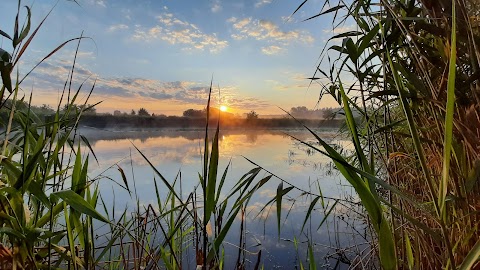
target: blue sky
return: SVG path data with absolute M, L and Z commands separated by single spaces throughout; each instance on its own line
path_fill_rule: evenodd
M 215 103 L 227 105 L 231 112 L 240 114 L 253 110 L 261 114 L 281 114 L 279 107 L 289 110 L 293 106 L 322 107 L 336 105 L 327 98 L 317 105 L 320 88 L 316 83 L 308 89 L 309 81 L 305 79 L 313 74 L 321 51 L 332 32 L 331 18 L 325 17 L 305 22 L 301 21 L 320 12 L 324 1 L 309 0 L 298 14 L 287 20 L 302 0 L 260 0 L 238 1 L 216 0 L 151 0 L 128 1 L 112 0 L 78 0 L 79 6 L 72 1 L 60 0 L 20 63 L 19 70 L 24 73 L 35 63 L 64 41 L 79 36 L 82 32 L 91 39 L 82 40 L 74 78 L 77 85 L 86 79 L 85 90 L 97 79 L 96 86 L 90 103 L 103 101 L 96 109 L 101 112 L 126 111 L 143 107 L 157 114 L 178 115 L 188 108 L 202 109 L 206 103 L 207 91 L 212 75 L 215 89 L 221 91 L 220 98 L 216 90 Z M 33 98 L 36 104 L 56 104 L 73 59 L 76 44 L 72 43 L 39 67 L 22 86 L 22 93 L 26 95 L 33 91 Z M 0 28 L 8 33 L 12 33 L 17 0 L 2 0 L 0 12 Z M 56 1 L 39 0 L 35 1 L 23 1 L 22 5 L 32 6 L 32 23 L 35 27 L 54 5 Z M 4 50 L 11 51 L 10 41 L 2 38 L 0 44 Z

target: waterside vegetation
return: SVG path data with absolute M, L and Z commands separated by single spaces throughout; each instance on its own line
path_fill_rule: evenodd
M 321 63 L 310 80 L 323 86 L 322 94 L 331 95 L 344 108 L 348 130 L 355 147 L 353 156 L 341 156 L 318 138 L 325 149 L 317 149 L 331 157 L 337 167 L 356 190 L 377 234 L 380 263 L 384 269 L 467 269 L 479 266 L 480 245 L 479 236 L 479 171 L 480 112 L 479 99 L 480 36 L 478 21 L 479 1 L 470 0 L 426 1 L 422 0 L 378 1 L 355 0 L 348 4 L 341 1 L 337 4 L 327 1 L 325 11 L 313 15 L 308 20 L 332 14 L 334 29 L 346 24 L 356 25 L 351 31 L 340 31 L 328 40 L 332 43 L 325 47 Z M 362 122 L 355 122 L 350 111 L 354 108 L 362 113 Z M 302 3 L 295 12 L 299 11 L 307 0 Z

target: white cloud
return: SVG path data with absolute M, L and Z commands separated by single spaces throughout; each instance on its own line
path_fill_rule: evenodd
M 204 106 L 208 100 L 209 86 L 202 83 L 187 81 L 164 81 L 153 79 L 137 77 L 99 77 L 99 75 L 89 70 L 87 67 L 78 63 L 75 65 L 73 88 L 87 81 L 82 89 L 90 89 L 90 85 L 96 80 L 95 87 L 93 91 L 96 97 L 112 97 L 130 101 L 134 99 L 140 101 L 146 101 L 150 102 L 163 101 L 169 104 L 192 104 L 200 106 Z M 57 89 L 61 88 L 71 69 L 71 63 L 63 60 L 51 59 L 50 61 L 42 63 L 28 78 L 24 83 L 26 85 L 33 85 L 36 91 L 57 95 Z M 247 108 L 258 109 L 265 108 L 270 106 L 266 101 L 251 97 L 239 96 L 239 89 L 233 86 L 221 87 L 222 98 L 222 102 L 236 108 Z
M 272 45 L 273 46 L 263 47 L 261 49 L 262 53 L 266 54 L 267 55 L 273 55 L 278 54 L 284 50 L 282 48 L 278 46 Z
M 266 54 L 275 54 L 281 51 L 281 48 L 289 45 L 294 42 L 299 42 L 307 44 L 310 44 L 314 42 L 314 38 L 308 31 L 300 30 L 282 31 L 278 25 L 277 26 L 274 22 L 266 20 L 256 20 L 249 18 L 238 19 L 233 17 L 226 21 L 231 23 L 234 31 L 231 36 L 234 40 L 243 40 L 248 38 L 260 41 L 265 41 L 272 44 L 272 45 L 262 48 L 262 52 Z
M 216 34 L 207 34 L 202 32 L 196 25 L 177 18 L 171 13 L 164 13 L 156 17 L 158 24 L 150 28 L 137 27 L 133 36 L 132 39 L 138 41 L 152 41 L 159 40 L 167 42 L 173 45 L 184 45 L 183 50 L 207 50 L 212 53 L 216 53 L 222 50 L 228 46 L 228 41 L 219 39 Z
M 88 3 L 92 5 L 97 5 L 102 7 L 106 7 L 106 5 L 107 1 L 105 0 L 89 0 Z
M 118 31 L 125 30 L 129 29 L 129 26 L 124 24 L 114 24 L 116 25 L 111 25 L 107 30 L 107 32 L 113 32 Z
M 121 12 L 127 20 L 131 20 L 132 19 L 131 16 L 131 10 L 129 9 L 125 9 L 125 8 L 121 10 Z
M 253 38 L 257 40 L 267 40 L 281 42 L 284 44 L 287 44 L 293 41 L 300 41 L 306 43 L 313 43 L 314 39 L 307 31 L 299 30 L 286 31 L 282 31 L 276 23 L 266 20 L 254 20 L 251 18 L 245 18 L 240 20 L 232 18 L 228 20 L 233 23 L 233 28 L 238 32 L 234 34 L 237 38 L 235 39 L 243 39 L 249 37 Z
M 331 33 L 336 34 L 343 33 L 356 30 L 357 28 L 357 26 L 355 25 L 343 25 L 345 26 L 341 26 L 335 27 L 331 29 L 324 29 L 323 32 L 328 34 Z
M 270 4 L 273 1 L 271 0 L 260 0 L 255 3 L 255 7 L 258 8 L 262 7 L 262 6 Z
M 236 17 L 232 17 L 228 19 L 227 18 L 227 22 L 231 23 L 235 23 L 237 20 L 237 18 Z
M 220 12 L 222 9 L 222 8 L 220 0 L 213 0 L 211 6 L 211 11 L 214 13 Z
M 244 28 L 249 24 L 251 23 L 252 19 L 250 18 L 245 18 L 239 21 L 235 18 L 233 17 L 231 21 L 235 23 L 233 26 L 235 29 L 240 30 Z

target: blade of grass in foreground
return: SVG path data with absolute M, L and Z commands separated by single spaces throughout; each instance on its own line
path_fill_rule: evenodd
M 379 248 L 379 255 L 382 266 L 386 269 L 396 269 L 397 265 L 397 261 L 394 241 L 393 236 L 388 220 L 384 217 L 381 204 L 368 185 L 359 175 L 366 176 L 370 174 L 349 164 L 339 153 L 323 140 L 314 132 L 306 126 L 302 124 L 318 141 L 325 150 L 326 152 L 304 142 L 303 143 L 312 148 L 328 156 L 334 163 L 340 172 L 356 191 L 371 219 L 372 224 L 378 236 Z
M 309 269 L 314 270 L 316 270 L 315 256 L 314 255 L 313 249 L 313 245 L 314 244 L 310 243 L 308 245 L 308 249 L 309 265 Z
M 209 223 L 208 222 L 215 207 L 215 197 L 216 183 L 218 167 L 219 154 L 218 143 L 219 127 L 217 124 L 217 127 L 214 139 L 212 143 L 212 147 L 209 164 L 208 175 L 208 179 L 206 187 L 205 209 L 205 222 Z
M 300 233 L 302 233 L 306 224 L 307 221 L 310 216 L 313 209 L 317 202 L 321 197 L 319 196 L 317 196 L 310 204 L 305 217 Z
M 281 214 L 281 210 L 283 191 L 283 182 L 280 182 L 279 186 L 278 184 L 276 199 L 276 207 L 277 219 L 278 237 L 280 237 L 280 232 Z
M 456 1 L 452 1 L 452 14 L 451 47 L 449 67 L 447 91 L 447 98 L 445 122 L 444 141 L 442 179 L 439 188 L 439 193 L 438 197 L 441 216 L 445 223 L 447 219 L 446 207 L 445 207 L 448 188 L 448 184 L 450 164 L 453 135 L 453 118 L 455 106 L 455 88 L 456 66 L 456 16 L 455 11 Z
M 471 268 L 477 261 L 480 256 L 480 240 L 478 241 L 477 241 L 475 245 L 470 251 L 467 255 L 462 263 L 459 268 L 460 270 L 464 270 L 471 269 Z
M 440 220 L 440 224 L 446 249 L 449 256 L 447 264 L 454 264 L 455 262 L 454 256 L 452 250 L 452 246 L 449 238 L 450 236 L 448 233 L 442 218 L 442 212 L 439 205 L 440 198 L 437 196 L 439 190 L 436 190 L 436 184 L 433 180 L 430 170 L 427 164 L 423 148 L 420 141 L 419 133 L 416 126 L 412 110 L 406 96 L 407 91 L 403 82 L 397 72 L 399 64 L 393 61 L 389 51 L 386 49 L 386 54 L 390 68 L 393 74 L 394 81 L 400 97 L 400 103 L 407 119 L 407 121 L 413 141 L 414 147 L 419 159 L 423 174 L 426 181 L 437 216 Z M 454 269 L 455 265 L 453 265 Z

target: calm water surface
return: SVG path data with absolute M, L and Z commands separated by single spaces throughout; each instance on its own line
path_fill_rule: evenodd
M 316 145 L 312 136 L 303 130 L 247 131 L 220 131 L 220 157 L 219 176 L 231 160 L 231 166 L 223 190 L 225 195 L 245 173 L 255 167 L 246 157 L 265 169 L 261 172 L 257 181 L 271 172 L 276 176 L 257 192 L 248 206 L 246 215 L 247 249 L 253 252 L 261 250 L 265 268 L 294 269 L 300 261 L 307 265 L 307 239 L 315 243 L 314 249 L 317 266 L 324 268 L 341 269 L 348 268 L 348 261 L 353 262 L 356 255 L 368 251 L 368 246 L 362 236 L 366 232 L 362 219 L 351 218 L 353 214 L 349 208 L 350 204 L 340 201 L 321 227 L 317 229 L 325 214 L 333 204 L 334 200 L 326 200 L 324 207 L 319 201 L 315 207 L 311 218 L 302 234 L 299 234 L 308 208 L 313 197 L 295 191 L 284 197 L 282 217 L 282 231 L 279 239 L 277 230 L 275 205 L 258 215 L 259 210 L 276 195 L 276 191 L 281 179 L 304 190 L 327 197 L 355 201 L 356 197 L 347 182 L 337 173 L 329 159 L 298 142 L 292 136 Z M 203 130 L 114 131 L 102 131 L 82 128 L 81 133 L 88 137 L 99 163 L 90 158 L 90 178 L 98 177 L 102 195 L 110 210 L 113 205 L 118 209 L 117 215 L 126 208 L 135 209 L 135 198 L 114 182 L 123 183 L 117 165 L 123 169 L 131 189 L 136 189 L 141 205 L 156 204 L 156 197 L 153 179 L 158 179 L 153 170 L 133 146 L 138 147 L 154 166 L 168 180 L 172 182 L 181 171 L 182 186 L 177 188 L 185 199 L 198 184 L 198 173 L 202 171 Z M 238 244 L 238 225 L 237 223 L 225 241 L 227 263 L 235 263 L 238 250 L 233 246 Z M 338 136 L 334 130 L 319 130 L 317 134 L 330 143 L 348 150 L 351 146 L 349 142 Z M 249 269 L 255 264 L 256 255 L 251 255 Z M 296 251 L 293 242 L 295 237 L 300 243 Z M 290 185 L 285 182 L 284 189 Z

